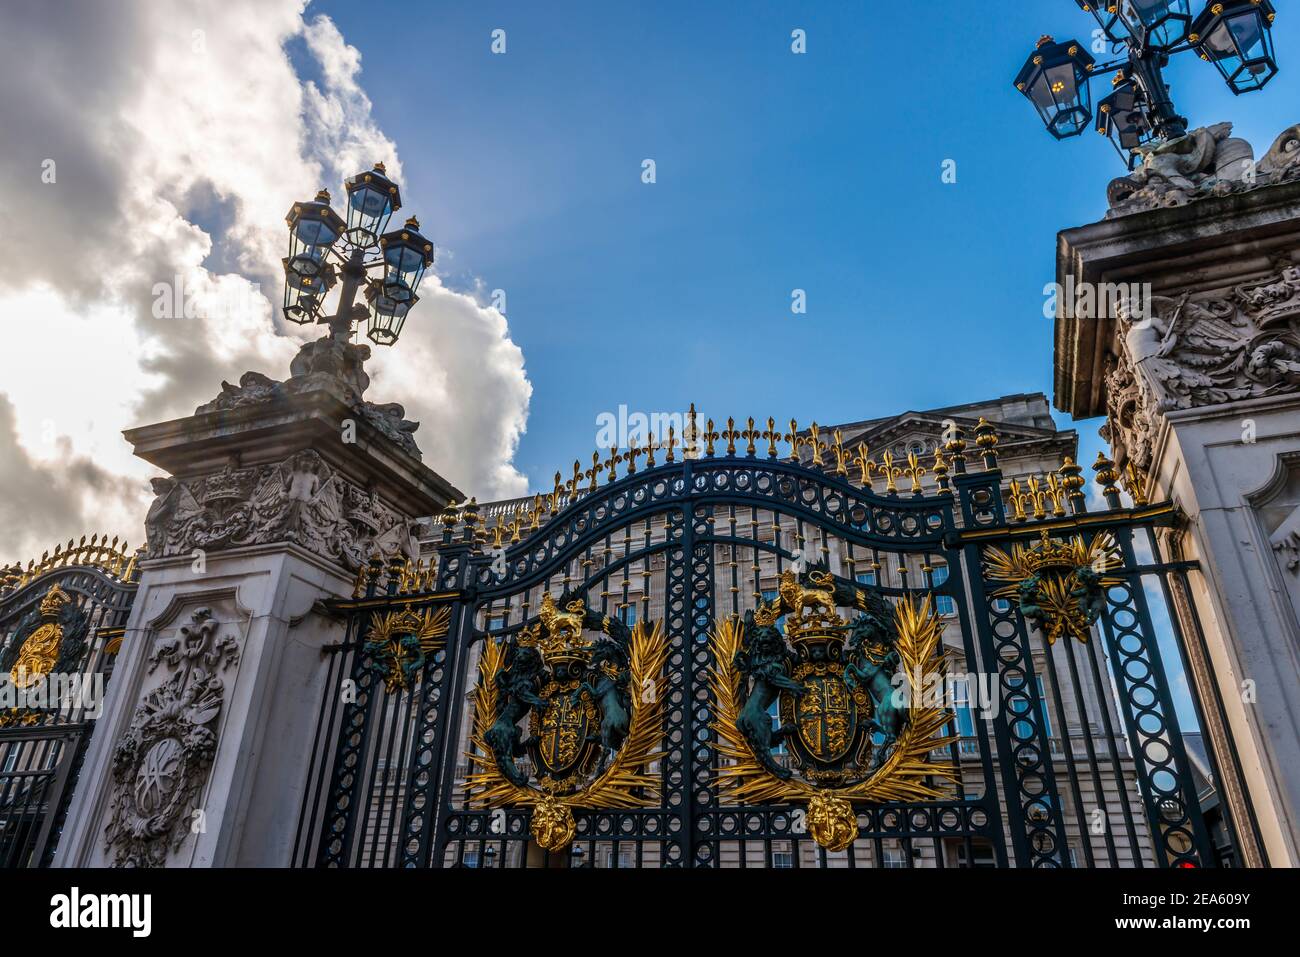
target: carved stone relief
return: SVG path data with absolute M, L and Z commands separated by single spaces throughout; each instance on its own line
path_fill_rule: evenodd
M 417 559 L 419 526 L 380 502 L 376 494 L 345 479 L 313 450 L 304 450 L 279 463 L 240 468 L 232 462 L 220 473 L 185 481 L 165 477 L 152 480 L 156 497 L 146 516 L 147 557 L 152 558 L 272 542 L 294 542 L 353 571 L 374 555 Z
M 1300 266 L 1287 256 L 1275 261 L 1275 273 L 1264 280 L 1238 285 L 1225 295 L 1202 299 L 1154 297 L 1141 318 L 1123 313 L 1118 321 L 1117 339 L 1106 370 L 1108 420 L 1101 433 L 1112 447 L 1114 458 L 1123 466 L 1130 462 L 1141 471 L 1149 470 L 1159 419 L 1165 412 L 1300 391 Z
M 174 638 L 159 643 L 147 660 L 149 675 L 163 665 L 172 675 L 147 694 L 136 708 L 129 728 L 112 755 L 114 789 L 110 822 L 106 829 L 106 847 L 116 867 L 162 867 L 168 854 L 177 849 L 190 833 L 199 798 L 216 752 L 220 714 L 224 703 L 225 683 L 220 675 L 239 661 L 239 646 L 233 635 L 219 636 L 220 626 L 207 607 L 197 610 Z

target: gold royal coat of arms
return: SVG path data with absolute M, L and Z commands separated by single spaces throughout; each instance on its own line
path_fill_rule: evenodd
M 781 575 L 777 596 L 741 618 L 734 616 L 717 623 L 711 640 L 715 663 L 709 680 L 718 705 L 715 727 L 724 764 L 717 775 L 725 793 L 743 803 L 807 801 L 806 827 L 817 843 L 831 851 L 847 850 L 860 833 L 854 803 L 928 800 L 941 797 L 956 773 L 951 764 L 932 762 L 929 754 L 953 740 L 942 733 L 950 715 L 944 708 L 924 707 L 922 687 L 943 675 L 942 625 L 927 599 L 903 598 L 893 605 L 876 590 L 842 586 L 823 566 L 813 566 L 801 574 L 789 569 Z M 854 607 L 859 613 L 850 622 L 837 613 L 840 606 Z M 897 694 L 901 672 L 911 694 Z M 780 722 L 773 726 L 773 707 Z
M 630 629 L 621 621 L 593 612 L 580 597 L 567 592 L 557 600 L 548 593 L 541 598 L 539 615 L 516 634 L 501 640 L 488 636 L 480 659 L 470 760 L 476 769 L 467 779 L 468 792 L 480 807 L 531 807 L 531 834 L 540 847 L 551 852 L 570 845 L 577 830 L 572 808 L 611 809 L 656 806 L 659 780 L 648 769 L 661 755 L 663 712 L 658 689 L 666 658 L 666 643 L 661 626 L 639 622 Z

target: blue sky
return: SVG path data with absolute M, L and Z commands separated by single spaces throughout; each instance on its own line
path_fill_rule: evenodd
M 517 462 L 535 488 L 592 446 L 598 413 L 617 410 L 674 411 L 694 400 L 708 414 L 845 421 L 1052 387 L 1052 324 L 1043 317 L 1043 285 L 1053 280 L 1055 233 L 1103 216 L 1107 181 L 1124 170 L 1109 144 L 1092 132 L 1061 144 L 1050 138 L 1011 81 L 1041 33 L 1088 40 L 1095 23 L 1069 0 L 990 5 L 943 0 L 926 4 L 838 3 L 314 3 L 363 54 L 363 82 L 380 125 L 398 144 L 405 168 L 404 197 L 441 248 L 440 271 L 452 287 L 506 290 L 511 336 L 523 348 L 534 394 Z M 1185 53 L 1168 70 L 1177 106 L 1196 126 L 1231 119 L 1260 155 L 1295 115 L 1300 27 L 1283 9 L 1275 32 L 1284 70 L 1263 93 L 1234 98 L 1212 67 Z M 807 292 L 807 315 L 790 313 L 791 290 Z M 1079 425 L 1086 453 L 1098 445 L 1094 422 Z M 508 52 L 492 55 L 489 34 L 504 28 Z M 794 28 L 807 32 L 807 54 L 789 51 Z M 640 182 L 645 158 L 656 161 L 657 183 Z M 957 184 L 940 181 L 946 159 L 957 161 Z

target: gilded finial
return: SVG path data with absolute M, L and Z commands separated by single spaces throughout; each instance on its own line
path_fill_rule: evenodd
M 842 433 L 841 429 L 836 429 L 833 434 L 833 442 L 831 448 L 835 457 L 835 474 L 840 477 L 847 477 L 848 473 L 847 466 L 848 454 L 843 444 Z
M 892 452 L 886 451 L 882 456 L 882 463 L 881 470 L 886 478 L 886 493 L 896 495 L 898 491 L 896 483 L 896 479 L 902 476 L 903 470 L 899 467 L 895 467 Z
M 736 452 L 736 439 L 740 437 L 740 433 L 735 428 L 734 417 L 729 416 L 727 420 L 727 428 L 722 432 L 720 437 L 726 440 L 726 454 L 730 457 L 734 457 Z
M 999 439 L 995 427 L 981 416 L 975 430 L 976 445 L 982 452 L 985 468 L 989 470 L 995 470 L 998 466 L 998 455 L 997 448 Z
M 747 418 L 747 426 L 745 430 L 740 433 L 739 437 L 745 439 L 746 443 L 746 447 L 745 454 L 749 457 L 756 457 L 756 440 L 762 437 L 762 433 L 755 430 L 755 421 L 753 417 Z
M 1086 506 L 1086 496 L 1082 490 L 1086 483 L 1082 475 L 1083 469 L 1069 456 L 1065 456 L 1062 465 L 1058 471 L 1072 512 L 1078 514 L 1084 511 Z
M 790 446 L 790 450 L 789 461 L 794 462 L 799 462 L 799 447 L 807 441 L 799 434 L 797 421 L 793 418 L 789 420 L 789 431 L 784 435 L 784 439 Z
M 907 468 L 900 470 L 901 474 L 909 478 L 911 485 L 911 490 L 914 495 L 920 495 L 922 491 L 922 480 L 926 473 L 926 469 L 920 465 L 919 459 L 916 453 L 909 451 L 907 458 Z
M 812 451 L 812 458 L 811 462 L 815 466 L 821 467 L 825 464 L 823 454 L 829 447 L 826 443 L 821 441 L 819 427 L 815 421 L 810 426 L 807 442 Z
M 1092 467 L 1096 475 L 1095 481 L 1101 486 L 1109 508 L 1120 508 L 1119 491 L 1114 484 L 1119 478 L 1114 461 L 1108 458 L 1105 453 L 1099 451 L 1098 456 Z
M 773 417 L 767 418 L 767 427 L 760 437 L 767 441 L 767 457 L 774 460 L 778 455 L 777 442 L 782 440 L 783 436 L 782 432 L 776 427 L 776 423 Z
M 705 455 L 709 457 L 713 457 L 715 453 L 714 448 L 714 444 L 720 435 L 715 429 L 714 422 L 710 417 L 706 422 L 706 430 L 702 436 L 705 443 Z
M 860 484 L 865 489 L 872 491 L 872 474 L 880 468 L 869 456 L 869 449 L 866 443 L 860 441 L 851 461 L 860 471 Z
M 1149 504 L 1149 494 L 1146 477 L 1136 467 L 1130 459 L 1126 464 L 1124 472 L 1124 484 L 1135 506 L 1141 507 Z
M 588 487 L 588 492 L 595 492 L 598 488 L 598 479 L 604 468 L 600 461 L 599 452 L 592 453 L 592 467 L 583 473 L 584 477 L 588 479 L 590 483 Z
M 936 446 L 933 455 L 933 462 L 930 470 L 935 475 L 939 493 L 948 495 L 952 494 L 948 476 L 949 466 L 943 455 L 942 450 Z
M 963 474 L 966 470 L 965 450 L 967 446 L 963 430 L 954 422 L 950 422 L 945 434 L 950 435 L 945 444 L 945 450 L 949 456 L 954 474 Z

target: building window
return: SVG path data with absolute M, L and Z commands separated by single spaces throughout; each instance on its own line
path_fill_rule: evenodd
M 619 618 L 629 628 L 635 625 L 637 621 L 638 609 L 635 601 L 631 601 L 625 606 L 619 609 Z
M 969 855 L 965 841 L 957 842 L 956 847 L 956 858 L 957 866 L 961 868 L 992 869 L 996 867 L 995 855 L 991 844 L 977 839 L 972 839 Z
M 771 867 L 775 869 L 790 869 L 794 867 L 793 854 L 791 846 L 788 842 L 773 842 L 771 855 L 772 855 Z
M 874 569 L 869 571 L 859 572 L 855 575 L 856 581 L 860 584 L 868 586 L 877 586 L 877 573 Z
M 936 613 L 942 616 L 951 616 L 956 613 L 953 599 L 948 595 L 934 595 Z M 936 588 L 947 582 L 950 572 L 945 562 L 934 565 L 932 573 L 933 584 Z
M 1035 675 L 1035 686 L 1038 692 L 1040 706 L 1038 711 L 1044 734 L 1049 740 L 1052 736 L 1052 728 L 1047 709 L 1047 701 L 1042 676 Z M 1030 722 L 1023 720 L 1012 723 L 1013 731 L 1017 738 L 1022 740 L 1032 739 L 1032 726 Z M 1030 705 L 1027 697 L 1016 697 L 1010 703 L 1010 710 L 1013 715 L 1027 715 Z M 1014 689 L 1021 687 L 1023 683 L 1022 679 L 1009 680 L 1009 686 Z
M 905 850 L 901 848 L 884 847 L 883 853 L 882 867 L 886 869 L 906 869 L 908 866 L 907 856 Z
M 992 601 L 992 607 L 996 612 L 1004 614 L 1009 611 L 1010 611 L 1011 607 L 1009 600 L 1002 598 L 997 598 Z
M 496 615 L 488 615 L 486 622 L 486 628 L 488 632 L 498 632 L 505 629 L 507 621 L 507 613 Z
M 604 867 L 609 868 L 631 868 L 636 865 L 632 848 L 620 846 L 616 852 L 614 848 L 607 849 L 604 856 Z
M 964 739 L 974 737 L 975 731 L 973 717 L 969 701 L 969 687 L 965 680 L 959 680 L 953 683 L 954 701 L 954 707 L 958 732 Z

